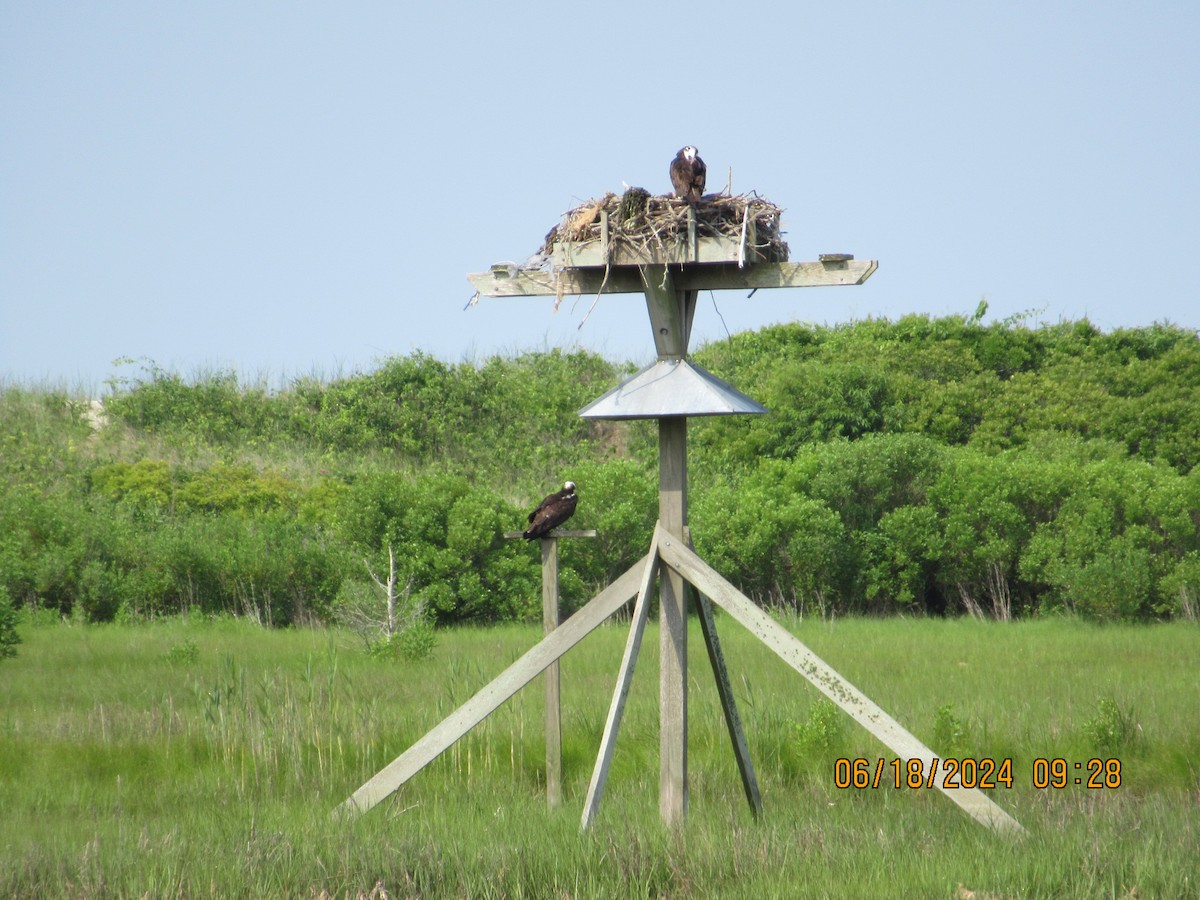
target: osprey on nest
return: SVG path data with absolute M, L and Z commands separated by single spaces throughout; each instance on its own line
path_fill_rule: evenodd
M 698 155 L 696 147 L 686 146 L 680 150 L 672 161 L 670 167 L 670 175 L 675 195 L 694 205 L 698 202 L 703 194 L 706 180 L 706 165 Z
M 568 481 L 563 484 L 563 489 L 547 496 L 541 502 L 528 516 L 529 527 L 521 536 L 526 539 L 541 538 L 573 516 L 577 503 L 574 482 Z

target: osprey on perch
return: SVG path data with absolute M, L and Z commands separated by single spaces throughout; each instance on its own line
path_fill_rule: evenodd
M 704 191 L 706 179 L 706 165 L 698 155 L 696 147 L 686 146 L 679 151 L 670 166 L 670 176 L 675 195 L 685 200 L 693 206 L 699 201 Z
M 529 527 L 521 536 L 526 539 L 541 538 L 570 518 L 575 511 L 577 500 L 574 482 L 568 481 L 563 484 L 563 489 L 547 496 L 541 502 L 528 516 Z

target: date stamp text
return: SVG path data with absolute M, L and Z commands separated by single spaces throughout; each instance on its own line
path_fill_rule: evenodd
M 1011 758 L 948 758 L 874 759 L 840 757 L 834 763 L 834 786 L 839 789 L 876 789 L 888 787 L 896 789 L 944 788 L 991 789 L 1014 788 L 1014 764 Z M 1116 758 L 1094 758 L 1077 761 L 1039 757 L 1032 761 L 1029 784 L 1036 789 L 1063 789 L 1074 785 L 1092 789 L 1115 789 L 1122 786 L 1122 762 Z

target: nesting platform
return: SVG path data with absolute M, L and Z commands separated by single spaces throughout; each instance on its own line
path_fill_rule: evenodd
M 656 196 L 632 187 L 622 196 L 610 193 L 570 210 L 546 236 L 540 250 L 523 263 L 507 262 L 493 264 L 489 271 L 466 276 L 476 291 L 472 304 L 481 296 L 500 297 L 556 296 L 610 293 L 644 293 L 650 271 L 669 267 L 674 290 L 756 290 L 762 288 L 861 285 L 877 270 L 876 260 L 857 260 L 849 253 L 822 253 L 816 261 L 789 262 L 789 249 L 782 237 L 780 207 L 756 195 L 707 195 L 694 207 L 672 196 Z
M 585 203 L 568 212 L 561 223 L 549 232 L 539 254 L 557 267 L 573 267 L 705 263 L 735 263 L 740 267 L 748 264 L 788 261 L 788 248 L 781 235 L 781 209 L 769 201 L 756 196 L 708 195 L 694 206 L 672 196 L 654 196 L 634 187 L 620 197 L 612 193 Z

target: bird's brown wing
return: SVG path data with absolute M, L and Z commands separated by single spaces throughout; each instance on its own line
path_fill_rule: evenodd
M 556 494 L 551 494 L 542 499 L 536 508 L 529 513 L 528 520 L 530 523 L 534 522 L 535 518 L 542 514 L 551 503 L 558 495 Z
M 682 197 L 686 196 L 689 190 L 691 177 L 691 172 L 686 160 L 681 157 L 675 157 L 670 166 L 670 177 L 674 192 L 677 196 Z

